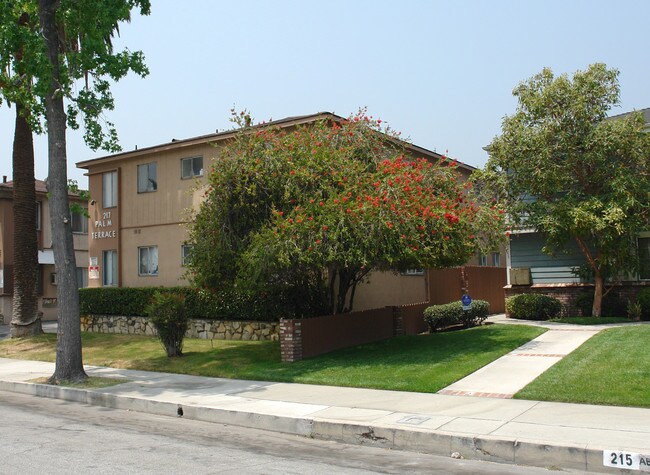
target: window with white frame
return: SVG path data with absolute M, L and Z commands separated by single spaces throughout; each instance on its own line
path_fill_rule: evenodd
M 117 250 L 108 250 L 102 252 L 103 275 L 102 280 L 103 286 L 118 286 L 118 259 Z
M 87 212 L 86 210 L 82 213 L 71 212 L 71 224 L 73 233 L 77 233 L 86 234 L 88 231 L 88 219 L 85 213 Z
M 650 280 L 650 237 L 643 237 L 638 239 L 639 261 L 640 265 L 640 269 L 639 276 L 641 280 Z
M 157 190 L 157 169 L 156 162 L 146 163 L 148 164 L 137 165 L 137 189 L 138 193 L 152 192 Z
M 406 276 L 420 276 L 424 275 L 425 271 L 424 269 L 408 269 L 400 273 L 403 275 Z
M 203 157 L 201 156 L 186 158 L 181 159 L 181 175 L 182 179 L 186 179 L 196 177 L 203 176 Z
M 118 203 L 117 196 L 118 192 L 117 175 L 117 171 L 113 171 L 111 172 L 103 173 L 102 178 L 102 204 L 103 208 L 109 208 L 116 207 Z
M 188 244 L 183 244 L 181 247 L 181 264 L 182 266 L 186 266 L 188 265 L 190 256 L 192 249 L 193 246 Z
M 501 257 L 499 252 L 494 252 L 492 255 L 492 265 L 496 267 L 500 267 L 501 263 Z
M 139 268 L 138 272 L 140 276 L 154 276 L 158 275 L 158 246 L 147 246 L 145 247 L 139 247 L 138 250 Z
M 479 266 L 487 266 L 488 264 L 488 259 L 486 254 L 480 253 L 478 255 L 478 260 Z

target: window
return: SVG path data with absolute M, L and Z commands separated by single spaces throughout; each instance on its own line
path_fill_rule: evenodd
M 187 266 L 192 248 L 194 246 L 186 244 L 181 245 L 181 265 L 183 266 Z
M 55 286 L 59 284 L 58 283 L 57 273 L 50 273 L 50 284 Z
M 85 214 L 88 210 L 84 210 L 84 213 L 79 213 L 71 212 L 71 220 L 72 232 L 75 233 L 88 234 L 88 219 Z
M 478 256 L 479 266 L 487 266 L 487 255 L 481 253 L 480 252 Z
M 137 189 L 138 193 L 152 192 L 157 190 L 157 171 L 156 162 L 146 164 L 138 165 L 137 170 L 137 181 L 138 179 Z
M 638 238 L 639 259 L 640 267 L 640 273 L 639 277 L 643 280 L 650 280 L 650 237 Z
M 107 208 L 116 207 L 118 203 L 117 200 L 117 171 L 113 171 L 102 174 L 102 204 L 103 208 Z
M 425 272 L 424 269 L 408 269 L 400 274 L 407 276 L 420 276 L 424 275 Z
M 103 265 L 103 286 L 118 286 L 118 269 L 117 250 L 109 250 L 107 251 L 103 251 L 102 255 Z
M 36 229 L 37 231 L 41 230 L 41 202 L 36 201 Z
M 498 252 L 494 252 L 492 255 L 492 265 L 496 267 L 500 267 L 501 264 L 500 259 L 500 253 Z
M 83 267 L 76 267 L 77 284 L 79 288 L 83 288 L 88 287 L 88 269 Z
M 182 179 L 185 179 L 194 177 L 203 176 L 203 157 L 199 156 L 197 157 L 185 158 L 181 160 L 181 175 Z
M 158 250 L 157 246 L 150 246 L 146 247 L 138 247 L 139 269 L 139 275 L 144 276 L 154 276 L 158 275 Z

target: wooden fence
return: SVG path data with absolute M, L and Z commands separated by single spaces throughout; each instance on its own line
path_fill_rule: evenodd
M 471 297 L 476 300 L 484 300 L 490 303 L 490 313 L 505 313 L 505 295 L 504 288 L 507 282 L 506 268 L 500 267 L 474 266 L 461 267 L 429 270 L 429 290 L 430 304 L 443 304 L 460 300 L 465 285 Z

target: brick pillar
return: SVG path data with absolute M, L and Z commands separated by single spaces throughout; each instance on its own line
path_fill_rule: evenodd
M 281 348 L 281 358 L 282 362 L 292 362 L 302 360 L 302 321 L 298 319 L 281 319 L 279 332 Z
M 402 309 L 398 306 L 392 306 L 393 324 L 393 336 L 400 336 L 405 334 L 403 326 Z

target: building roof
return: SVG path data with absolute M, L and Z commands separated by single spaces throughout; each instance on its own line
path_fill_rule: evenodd
M 35 179 L 35 193 L 44 195 L 48 193 L 46 182 L 43 180 Z M 3 181 L 0 185 L 0 190 L 7 192 L 13 191 L 13 181 Z M 71 197 L 77 197 L 79 193 L 76 193 L 69 191 L 68 195 Z
M 45 181 L 36 179 L 35 182 L 35 192 L 44 194 L 48 192 Z M 4 182 L 0 183 L 0 188 L 10 190 L 14 189 L 13 188 L 13 181 L 2 181 Z
M 235 129 L 179 140 L 173 139 L 169 142 L 139 149 L 137 148 L 133 150 L 88 160 L 77 162 L 76 167 L 87 169 L 96 164 L 105 163 L 152 153 L 187 147 L 206 143 L 223 141 L 234 136 L 240 130 Z M 333 113 L 324 111 L 313 114 L 298 116 L 294 116 L 268 122 L 264 122 L 251 126 L 251 129 L 255 129 L 267 127 L 288 127 L 295 126 L 326 119 L 332 120 L 337 122 L 346 120 L 346 119 Z M 446 159 L 443 155 L 409 143 L 404 142 L 406 148 L 417 154 L 420 154 L 438 159 Z M 460 168 L 471 171 L 476 168 L 455 160 Z
M 645 109 L 636 110 L 619 114 L 611 116 L 610 116 L 606 119 L 619 119 L 629 115 L 634 112 L 640 112 L 643 114 L 646 124 L 650 124 L 650 108 L 643 108 Z

